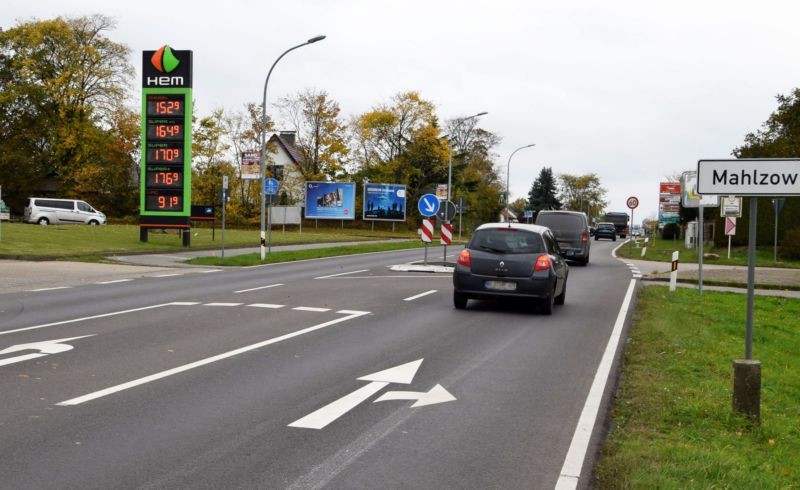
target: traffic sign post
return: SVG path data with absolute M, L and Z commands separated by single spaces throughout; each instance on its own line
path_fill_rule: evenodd
M 633 218 L 634 214 L 634 210 L 639 204 L 638 198 L 634 196 L 627 197 L 626 203 L 627 207 L 631 210 L 631 227 L 630 232 L 633 237 L 635 245 L 638 247 L 638 240 L 633 234 L 634 219 Z
M 442 223 L 440 233 L 440 243 L 446 246 L 452 244 L 452 225 L 449 223 Z
M 278 193 L 280 186 L 279 182 L 273 178 L 268 178 L 263 180 L 263 191 L 266 196 L 269 196 L 268 205 L 269 208 L 268 213 L 268 223 L 267 230 L 268 240 L 267 253 L 271 253 L 271 206 L 274 200 L 274 196 Z
M 430 217 L 434 216 L 438 213 L 440 206 L 439 199 L 433 194 L 424 194 L 420 199 L 418 203 L 418 210 L 422 216 L 426 217 Z
M 732 236 L 736 234 L 736 217 L 735 216 L 731 217 L 725 217 L 725 223 L 724 225 L 725 229 L 725 233 L 728 237 L 728 259 L 730 259 L 731 249 L 731 244 Z
M 428 245 L 432 240 L 434 227 L 433 219 L 426 219 L 428 218 L 422 220 L 422 226 L 420 230 L 420 237 L 424 244 L 424 265 L 427 265 Z

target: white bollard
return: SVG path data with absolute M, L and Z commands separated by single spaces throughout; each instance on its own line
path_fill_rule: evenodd
M 678 262 L 679 256 L 679 252 L 675 251 L 672 255 L 672 265 L 670 277 L 670 291 L 676 291 L 677 279 Z
M 646 253 L 647 248 L 646 246 L 642 248 L 641 257 L 644 257 Z

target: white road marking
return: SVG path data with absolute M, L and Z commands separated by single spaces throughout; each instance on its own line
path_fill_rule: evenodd
M 202 304 L 199 302 L 173 302 L 168 304 L 168 305 L 179 306 L 190 306 Z
M 555 488 L 559 490 L 576 489 L 593 429 L 595 425 L 599 409 L 621 335 L 636 283 L 635 279 L 631 280 L 605 350 L 598 367 L 583 408 L 557 482 Z
M 5 335 L 13 333 L 38 329 L 74 323 L 89 320 L 109 317 L 142 311 L 173 305 L 185 305 L 182 303 L 164 303 L 155 305 L 132 309 L 96 315 L 74 319 L 44 324 L 28 327 L 5 331 L 0 331 L 0 335 Z M 196 303 L 187 303 L 190 304 L 198 304 Z
M 360 312 L 356 314 L 350 314 L 346 316 L 261 342 L 230 351 L 208 358 L 181 366 L 148 376 L 114 386 L 92 393 L 57 403 L 58 406 L 72 406 L 81 404 L 164 378 L 241 354 L 246 352 L 277 343 L 356 318 L 368 312 Z
M 152 276 L 150 277 L 159 278 L 170 277 L 179 276 L 183 274 L 181 273 L 172 273 L 170 274 L 164 274 Z
M 323 279 L 342 276 L 352 274 L 360 273 L 369 271 L 369 269 L 364 269 L 366 270 L 360 270 L 354 271 L 335 274 L 317 277 L 313 278 L 316 279 Z
M 244 304 L 245 303 L 235 303 L 217 302 L 213 302 L 211 303 L 206 303 L 202 305 L 207 306 L 216 306 L 229 307 L 240 306 Z
M 437 278 L 452 279 L 452 275 L 434 274 L 429 273 L 425 275 L 379 275 L 371 276 L 349 277 L 342 277 L 342 279 L 350 279 L 365 280 L 383 278 L 388 278 L 392 279 L 401 278 L 424 278 L 428 279 L 433 278 Z
M 246 306 L 251 307 L 264 308 L 273 309 L 277 309 L 285 307 L 285 305 L 271 304 L 256 303 L 252 304 L 249 304 Z
M 298 311 L 317 312 L 325 312 L 330 311 L 330 308 L 307 307 L 302 306 L 298 307 L 295 307 L 291 309 Z
M 282 286 L 285 284 L 277 283 L 279 284 L 273 284 L 254 288 L 235 291 L 234 290 L 234 294 L 236 294 L 248 292 L 265 289 Z
M 116 283 L 129 282 L 134 280 L 130 278 L 126 279 L 122 279 L 106 281 L 98 282 L 95 284 L 101 285 L 112 284 Z
M 199 273 L 210 273 L 221 272 L 220 268 L 215 270 L 204 270 L 196 271 Z
M 63 343 L 70 341 L 94 336 L 95 334 L 89 335 L 38 342 L 24 344 L 20 344 L 12 346 L 0 351 L 0 355 L 29 350 L 38 350 L 39 354 L 29 354 L 0 360 L 0 366 L 7 365 L 40 357 L 50 354 L 55 354 L 69 351 L 73 349 L 72 345 Z
M 35 292 L 50 291 L 54 290 L 67 289 L 71 288 L 71 286 L 63 286 L 59 287 L 53 287 L 36 289 L 30 290 L 25 291 L 27 292 Z
M 437 292 L 437 290 L 430 290 L 423 293 L 418 294 L 414 296 L 406 298 L 402 301 L 411 301 Z
M 340 310 L 335 313 L 350 315 L 357 315 L 361 316 L 362 315 L 367 315 L 371 313 L 366 311 L 350 310 Z

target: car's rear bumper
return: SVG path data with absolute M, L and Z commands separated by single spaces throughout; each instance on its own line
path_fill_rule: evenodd
M 481 276 L 470 273 L 460 273 L 456 271 L 453 276 L 453 284 L 456 292 L 475 299 L 504 297 L 513 298 L 545 298 L 553 291 L 555 276 L 533 276 L 529 278 L 512 278 Z M 515 284 L 515 290 L 504 290 L 494 289 L 488 286 L 488 281 L 501 281 Z

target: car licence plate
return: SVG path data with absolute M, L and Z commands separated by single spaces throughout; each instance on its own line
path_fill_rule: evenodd
M 516 286 L 517 286 L 515 282 L 501 281 L 485 281 L 484 285 L 486 289 L 507 291 L 511 291 L 516 290 Z

